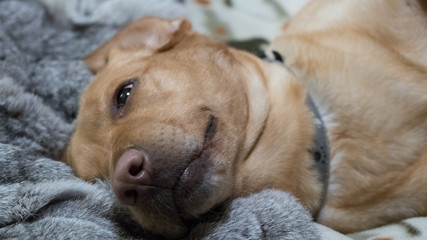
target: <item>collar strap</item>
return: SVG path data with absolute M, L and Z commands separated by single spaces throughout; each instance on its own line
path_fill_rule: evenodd
M 318 209 L 313 214 L 315 221 L 320 211 L 324 204 L 326 199 L 327 189 L 328 191 L 329 169 L 330 154 L 329 149 L 329 141 L 327 135 L 327 131 L 325 125 L 319 112 L 317 107 L 313 101 L 310 95 L 308 95 L 306 100 L 306 104 L 308 105 L 314 116 L 315 131 L 314 144 L 313 148 L 308 151 L 313 154 L 314 164 L 315 168 L 319 171 L 319 179 L 323 184 L 323 192 L 320 199 L 320 204 Z

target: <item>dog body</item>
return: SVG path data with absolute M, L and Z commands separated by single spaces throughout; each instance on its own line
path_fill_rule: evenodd
M 285 65 L 304 85 L 319 106 L 328 131 L 331 152 L 329 188 L 326 203 L 320 213 L 318 221 L 342 232 L 353 232 L 414 216 L 427 215 L 427 191 L 423 186 L 427 180 L 427 21 L 425 13 L 425 1 L 330 1 L 312 1 L 294 18 L 284 26 L 284 34 L 272 43 L 271 48 L 279 52 L 285 60 Z
M 427 140 L 427 23 L 422 4 L 417 1 L 361 1 L 319 0 L 312 2 L 284 27 L 284 33 L 269 46 L 284 57 L 287 70 L 278 64 L 264 62 L 250 54 L 229 48 L 193 32 L 187 20 L 141 19 L 131 24 L 86 58 L 86 63 L 97 75 L 82 96 L 76 130 L 64 155 L 64 160 L 73 167 L 77 175 L 85 179 L 109 178 L 119 200 L 129 206 L 135 218 L 145 229 L 170 237 L 182 236 L 188 230 L 189 222 L 225 201 L 270 187 L 291 192 L 313 213 L 320 210 L 318 221 L 343 232 L 353 232 L 409 217 L 427 215 L 427 191 L 422 188 L 426 182 Z M 323 205 L 323 187 L 311 153 L 315 131 L 313 115 L 306 104 L 307 92 L 318 106 L 328 132 L 331 153 L 329 188 Z

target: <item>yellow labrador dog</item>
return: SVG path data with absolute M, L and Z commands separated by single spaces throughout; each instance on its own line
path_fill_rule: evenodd
M 188 21 L 144 18 L 132 23 L 86 58 L 87 66 L 98 75 L 82 95 L 76 129 L 63 158 L 82 179 L 106 178 L 110 180 L 117 198 L 129 207 L 136 220 L 147 230 L 169 237 L 183 236 L 189 229 L 190 223 L 223 202 L 268 188 L 275 188 L 294 193 L 319 222 L 343 232 L 354 232 L 410 217 L 427 214 L 427 51 L 427 21 L 424 2 L 413 0 L 374 1 L 370 0 L 318 0 L 312 2 L 284 27 L 284 33 L 272 43 L 270 51 L 272 57 L 283 61 L 287 70 L 278 63 L 267 63 L 248 53 L 228 48 L 192 31 Z

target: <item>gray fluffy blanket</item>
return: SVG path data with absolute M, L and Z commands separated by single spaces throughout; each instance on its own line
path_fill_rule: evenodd
M 87 183 L 73 176 L 71 169 L 59 160 L 60 151 L 66 145 L 73 130 L 73 121 L 76 115 L 80 92 L 93 76 L 85 67 L 81 59 L 115 33 L 120 25 L 144 15 L 156 15 L 166 17 L 186 16 L 185 6 L 174 0 L 128 1 L 108 0 L 0 0 L 0 239 L 158 239 L 143 231 L 132 219 L 125 208 L 116 201 L 107 182 Z M 199 224 L 189 235 L 187 239 L 318 239 L 318 233 L 309 215 L 292 195 L 279 191 L 267 190 L 249 197 L 233 200 L 220 218 Z

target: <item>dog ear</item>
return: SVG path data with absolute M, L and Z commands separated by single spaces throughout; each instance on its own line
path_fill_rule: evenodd
M 138 57 L 142 57 L 150 55 L 156 52 L 166 50 L 172 47 L 181 40 L 186 35 L 192 32 L 191 23 L 186 19 L 182 19 L 168 20 L 155 17 L 144 17 L 131 23 L 117 33 L 109 40 L 93 52 L 86 56 L 85 59 L 86 66 L 94 73 L 98 72 L 111 62 L 121 60 L 130 60 L 133 56 Z

